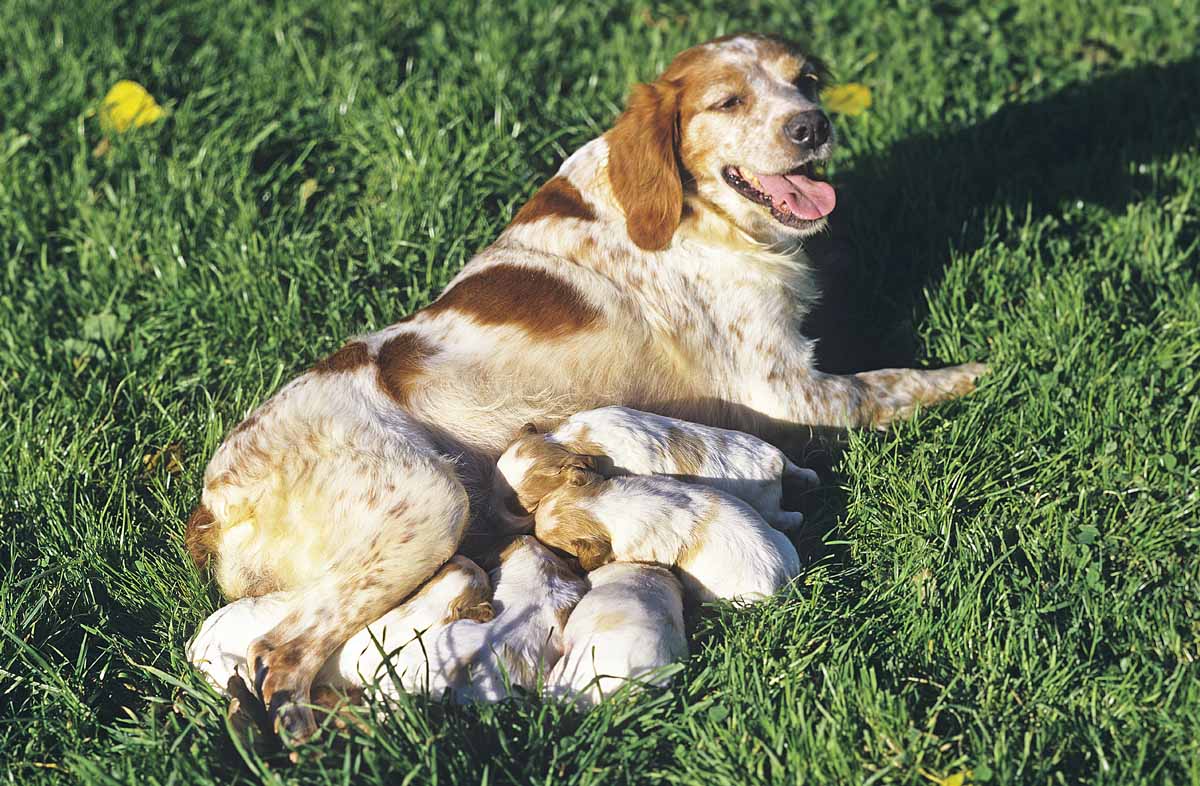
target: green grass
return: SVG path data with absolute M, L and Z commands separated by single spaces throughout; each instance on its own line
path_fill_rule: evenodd
M 10 0 L 0 5 L 0 770 L 9 783 L 593 783 L 922 783 L 966 770 L 991 783 L 1200 783 L 1200 97 L 1200 2 L 1160 0 L 1134 5 L 1076 0 L 1000 0 L 979 11 L 967 2 L 772 1 L 671 6 L 468 2 L 143 2 Z M 226 430 L 288 377 L 353 333 L 381 327 L 430 300 L 473 252 L 487 244 L 564 155 L 611 123 L 632 80 L 651 78 L 681 47 L 739 28 L 782 32 L 810 43 L 841 79 L 869 84 L 876 102 L 865 116 L 840 119 L 839 202 L 824 309 L 812 319 L 827 369 L 987 360 L 995 370 L 976 395 L 882 434 L 851 434 L 812 515 L 813 565 L 797 590 L 752 610 L 712 613 L 698 622 L 693 653 L 671 691 L 581 717 L 532 700 L 469 709 L 411 700 L 371 734 L 325 735 L 295 768 L 230 745 L 220 703 L 186 667 L 182 645 L 220 598 L 185 560 L 180 535 L 205 463 Z M 117 78 L 138 79 L 171 110 L 166 121 L 116 139 L 106 157 L 91 155 L 102 134 L 89 111 Z M 300 186 L 311 177 L 320 189 L 304 203 Z

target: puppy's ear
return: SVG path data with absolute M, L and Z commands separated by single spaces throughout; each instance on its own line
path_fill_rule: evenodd
M 613 555 L 611 543 L 606 540 L 589 538 L 576 540 L 572 545 L 577 555 L 581 568 L 585 571 L 590 572 L 612 561 Z
M 588 485 L 595 477 L 594 473 L 589 470 L 576 466 L 569 466 L 564 470 L 566 477 L 566 481 L 568 485 L 579 487 Z
M 594 456 L 579 454 L 572 454 L 568 459 L 564 466 L 577 468 L 583 470 L 592 471 L 596 471 L 596 464 Z
M 526 422 L 521 428 L 519 434 L 521 436 L 527 436 L 540 433 L 533 422 Z
M 625 214 L 628 234 L 635 244 L 648 251 L 659 251 L 668 246 L 680 222 L 682 213 L 682 184 L 678 161 L 678 87 L 664 82 L 635 85 L 626 109 L 606 136 L 609 148 L 608 173 L 615 197 Z

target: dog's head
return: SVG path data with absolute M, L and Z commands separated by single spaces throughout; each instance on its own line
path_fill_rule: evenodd
M 533 527 L 533 515 L 542 499 L 564 485 L 583 486 L 599 479 L 593 457 L 573 453 L 555 442 L 548 440 L 530 424 L 525 427 L 498 460 L 493 478 L 493 495 L 492 504 L 495 523 L 501 531 L 510 533 L 527 532 Z
M 820 230 L 836 202 L 833 187 L 817 178 L 814 167 L 830 157 L 834 140 L 832 125 L 817 101 L 824 68 L 786 41 L 748 33 L 719 39 L 682 51 L 654 83 L 635 85 L 628 106 L 606 137 L 609 145 L 608 173 L 615 197 L 625 213 L 629 236 L 640 248 L 657 251 L 668 246 L 683 216 L 685 204 L 717 212 L 759 242 L 772 244 L 797 239 Z

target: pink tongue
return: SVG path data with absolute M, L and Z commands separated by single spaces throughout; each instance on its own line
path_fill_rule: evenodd
M 757 175 L 763 191 L 769 194 L 777 206 L 786 205 L 791 212 L 800 218 L 814 220 L 821 218 L 832 212 L 836 204 L 836 194 L 834 188 L 827 182 L 812 180 L 796 173 L 791 175 Z

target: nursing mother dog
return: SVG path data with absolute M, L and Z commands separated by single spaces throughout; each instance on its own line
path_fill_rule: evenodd
M 487 498 L 495 460 L 528 421 L 543 430 L 582 410 L 614 404 L 748 432 L 782 444 L 810 426 L 883 427 L 919 407 L 968 393 L 984 366 L 972 364 L 937 370 L 890 369 L 840 377 L 815 369 L 813 344 L 797 330 L 814 293 L 801 239 L 822 229 L 836 202 L 833 186 L 816 178 L 813 165 L 829 158 L 835 139 L 829 120 L 818 104 L 821 70 L 804 53 L 773 37 L 739 34 L 696 46 L 680 53 L 656 81 L 634 86 L 627 107 L 609 131 L 579 148 L 524 206 L 498 239 L 471 260 L 434 303 L 388 328 L 354 339 L 285 386 L 232 431 L 208 464 L 200 503 L 187 523 L 186 544 L 197 565 L 210 567 L 227 599 L 291 590 L 288 612 L 248 653 L 258 690 L 280 729 L 299 739 L 316 729 L 307 703 L 313 678 L 330 654 L 354 634 L 401 602 L 455 553 L 468 528 L 487 530 Z

